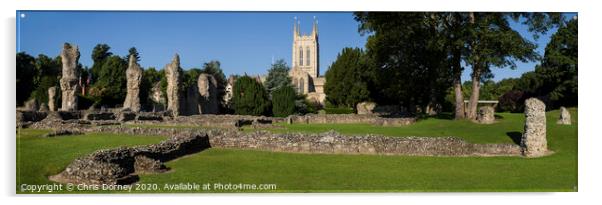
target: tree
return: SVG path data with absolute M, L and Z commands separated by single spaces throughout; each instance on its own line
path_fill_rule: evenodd
M 577 106 L 578 80 L 577 76 L 578 70 L 578 24 L 576 18 L 569 21 L 565 26 L 561 26 L 556 33 L 552 35 L 551 40 L 545 49 L 544 57 L 541 64 L 536 67 L 535 72 L 541 80 L 541 85 L 536 89 L 536 94 L 540 96 L 546 96 L 550 102 L 548 106 L 552 107 L 567 106 Z
M 133 55 L 136 60 L 136 62 L 139 62 L 140 61 L 140 57 L 139 53 L 135 47 L 131 47 L 128 51 L 128 55 L 123 58 L 127 61 L 129 61 L 129 57 Z
M 48 89 L 53 86 L 59 86 L 59 81 L 61 76 L 62 68 L 60 57 L 53 59 L 45 55 L 41 54 L 36 59 L 35 63 L 36 71 L 36 75 L 34 84 L 35 88 L 31 96 L 36 99 L 40 102 L 48 102 Z
M 104 63 L 107 58 L 113 55 L 113 53 L 109 52 L 110 48 L 111 47 L 106 44 L 97 44 L 93 49 L 91 57 L 93 61 L 93 64 L 91 70 L 93 81 L 94 82 L 96 82 L 97 76 L 99 76 L 100 70 Z
M 233 88 L 233 96 L 232 100 L 235 113 L 241 115 L 268 115 L 270 110 L 270 103 L 268 99 L 268 94 L 266 90 L 262 85 L 253 78 L 245 75 L 237 79 L 237 80 Z
M 443 101 L 451 82 L 447 51 L 444 46 L 445 36 L 440 32 L 441 26 L 432 13 L 405 13 L 367 12 L 357 12 L 354 17 L 360 24 L 359 32 L 363 34 L 368 33 L 373 34 L 368 39 L 366 46 L 370 68 L 376 77 L 375 86 L 367 86 L 371 88 L 377 88 L 371 94 L 376 101 L 381 104 L 398 104 L 407 107 L 411 112 L 418 111 L 418 107 L 426 111 Z
M 275 63 L 271 65 L 271 67 L 268 71 L 268 75 L 264 84 L 269 93 L 272 95 L 274 91 L 278 89 L 283 87 L 292 86 L 292 82 L 291 79 L 288 74 L 290 69 L 287 65 L 284 59 L 280 59 L 275 62 Z
M 286 85 L 277 88 L 272 91 L 272 112 L 275 117 L 286 117 L 292 114 L 294 114 L 295 110 L 296 93 L 294 88 L 290 85 Z
M 372 84 L 372 76 L 366 64 L 366 57 L 364 51 L 358 48 L 344 48 L 338 55 L 336 60 L 331 64 L 325 75 L 326 81 L 324 87 L 324 91 L 327 96 L 327 101 L 333 105 L 338 106 L 342 106 L 354 108 L 356 104 L 363 101 L 370 100 L 370 91 L 368 86 Z
M 111 55 L 105 59 L 104 63 L 97 72 L 98 72 L 96 81 L 90 90 L 90 94 L 94 97 L 96 103 L 105 106 L 114 106 L 123 103 L 127 90 L 125 89 L 127 84 L 126 73 L 127 67 L 128 65 L 126 61 L 118 56 Z
M 24 52 L 19 52 L 16 56 L 16 105 L 22 105 L 29 97 L 34 88 L 34 79 L 36 75 L 35 61 L 34 57 Z
M 521 21 L 521 23 L 529 26 L 529 31 L 533 32 L 535 37 L 540 33 L 544 33 L 551 28 L 563 23 L 563 16 L 559 13 L 481 13 L 469 12 L 469 24 L 466 28 L 469 34 L 466 43 L 468 47 L 468 51 L 464 60 L 471 66 L 472 70 L 471 76 L 472 84 L 472 90 L 469 101 L 469 108 L 466 112 L 469 119 L 476 119 L 477 102 L 479 98 L 480 84 L 483 78 L 492 77 L 491 71 L 491 67 L 516 69 L 515 61 L 520 61 L 524 62 L 533 61 L 540 59 L 539 55 L 533 50 L 536 48 L 535 44 L 527 40 L 509 26 L 509 21 Z

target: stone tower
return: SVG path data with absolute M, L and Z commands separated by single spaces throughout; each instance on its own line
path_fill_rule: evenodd
M 319 73 L 319 51 L 318 32 L 317 23 L 314 18 L 311 35 L 302 35 L 300 30 L 300 22 L 298 21 L 294 24 L 293 33 L 292 60 L 293 68 L 297 68 L 307 73 L 314 78 L 318 77 Z
M 319 66 L 319 42 L 317 21 L 315 17 L 312 26 L 312 30 L 309 35 L 301 34 L 300 23 L 295 16 L 295 21 L 293 27 L 292 62 L 292 68 L 289 74 L 298 93 L 302 94 L 306 94 L 308 99 L 321 103 L 323 103 L 325 96 L 323 88 L 325 81 L 324 77 L 320 77 Z

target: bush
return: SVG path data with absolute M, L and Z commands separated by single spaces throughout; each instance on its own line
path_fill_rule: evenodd
M 294 89 L 290 86 L 285 86 L 272 91 L 272 112 L 275 117 L 286 117 L 292 114 L 294 114 L 295 110 L 295 104 L 296 94 Z
M 233 96 L 232 101 L 234 106 L 235 114 L 244 115 L 269 115 L 270 107 L 270 103 L 267 92 L 261 83 L 257 82 L 255 79 L 248 76 L 243 76 L 237 80 L 233 88 Z
M 324 108 L 327 114 L 352 114 L 354 113 L 354 109 L 353 108 L 343 107 L 336 107 L 332 108 Z
M 499 103 L 498 107 L 499 111 L 520 112 L 524 111 L 524 102 L 528 96 L 527 95 L 524 91 L 516 90 L 511 90 L 504 94 L 499 98 Z

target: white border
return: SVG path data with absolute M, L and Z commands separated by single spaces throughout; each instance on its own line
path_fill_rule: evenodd
M 599 89 L 602 70 L 599 62 L 601 33 L 599 19 L 602 19 L 600 6 L 585 1 L 521 0 L 478 0 L 452 1 L 418 0 L 408 1 L 362 0 L 300 0 L 294 1 L 272 0 L 187 1 L 183 0 L 129 0 L 80 1 L 66 0 L 11 0 L 2 2 L 2 48 L 0 56 L 4 65 L 0 71 L 3 98 L 0 114 L 2 116 L 3 146 L 1 185 L 2 202 L 8 204 L 73 204 L 111 204 L 115 202 L 133 204 L 167 204 L 196 203 L 211 204 L 224 202 L 242 204 L 321 204 L 325 203 L 368 204 L 503 204 L 582 204 L 599 203 L 599 190 L 598 184 L 602 182 L 599 156 L 602 156 L 599 150 L 601 136 L 596 128 L 599 124 L 598 119 L 601 114 L 597 105 L 601 102 Z M 361 194 L 174 194 L 130 195 L 61 195 L 47 196 L 15 195 L 15 116 L 14 111 L 15 87 L 15 20 L 16 10 L 210 10 L 233 11 L 374 11 L 551 11 L 578 12 L 579 20 L 579 63 L 581 68 L 579 74 L 579 106 L 581 111 L 579 118 L 579 193 L 393 193 Z

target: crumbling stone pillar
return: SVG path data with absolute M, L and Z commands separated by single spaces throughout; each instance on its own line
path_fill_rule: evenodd
M 523 155 L 527 157 L 537 157 L 545 155 L 547 151 L 546 126 L 545 104 L 541 101 L 535 98 L 530 98 L 525 101 L 525 113 L 526 119 L 525 123 L 524 132 L 521 140 L 521 144 Z
M 135 56 L 131 55 L 129 58 L 129 65 L 126 71 L 127 83 L 127 94 L 123 105 L 123 109 L 129 109 L 134 112 L 138 112 L 141 110 L 140 99 L 139 92 L 140 94 L 140 85 L 142 78 L 143 71 L 138 64 Z
M 219 110 L 218 90 L 217 85 L 217 81 L 213 75 L 203 73 L 199 75 L 198 80 L 198 91 L 200 95 L 199 106 L 199 112 L 202 114 L 217 114 Z
M 571 125 L 571 116 L 568 110 L 564 107 L 560 107 L 560 116 L 558 122 L 557 120 L 557 124 L 564 125 Z
M 495 111 L 493 107 L 489 106 L 483 106 L 479 108 L 479 110 L 477 118 L 478 122 L 482 124 L 490 124 L 494 123 L 495 119 Z
M 60 84 L 62 93 L 62 103 L 61 110 L 66 111 L 73 111 L 78 109 L 77 105 L 78 103 L 77 97 L 77 93 L 80 91 L 80 87 L 78 83 L 79 73 L 76 67 L 77 67 L 78 62 L 80 55 L 78 47 L 74 47 L 68 43 L 65 43 L 63 49 L 61 53 L 62 67 L 62 76 L 60 80 Z
M 373 112 L 376 106 L 376 103 L 372 102 L 361 102 L 356 105 L 357 114 L 373 114 Z
M 180 109 L 181 101 L 180 103 L 181 96 L 180 87 L 182 75 L 182 72 L 180 68 L 180 61 L 179 56 L 177 53 L 173 58 L 171 63 L 166 65 L 165 70 L 166 77 L 167 81 L 167 88 L 166 92 L 167 96 L 167 109 L 172 111 L 173 116 L 180 116 Z
M 55 86 L 48 88 L 48 105 L 49 111 L 55 111 L 57 110 L 56 103 L 56 92 L 57 88 Z

